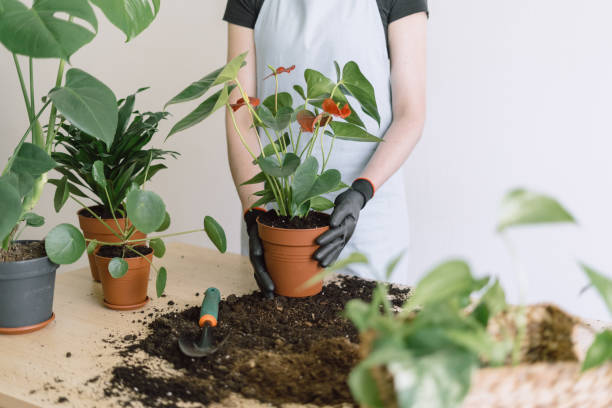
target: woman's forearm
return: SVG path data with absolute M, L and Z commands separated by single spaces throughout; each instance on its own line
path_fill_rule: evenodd
M 423 129 L 424 121 L 420 118 L 416 119 L 405 117 L 394 119 L 384 137 L 384 142 L 381 142 L 361 175 L 373 183 L 375 190 L 381 187 L 403 164 L 407 159 L 420 139 Z

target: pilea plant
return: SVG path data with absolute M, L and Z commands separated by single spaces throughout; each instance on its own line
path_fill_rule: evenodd
M 163 257 L 166 251 L 164 238 L 204 231 L 221 253 L 225 252 L 227 247 L 226 237 L 223 229 L 211 216 L 205 216 L 202 228 L 180 232 L 161 234 L 140 239 L 136 239 L 132 237 L 136 229 L 146 234 L 166 231 L 170 224 L 170 216 L 161 197 L 154 192 L 144 190 L 144 185 L 139 187 L 133 184 L 132 189 L 128 192 L 125 204 L 126 212 L 131 224 L 122 228 L 115 215 L 117 209 L 111 206 L 110 212 L 113 216 L 114 228 L 106 222 L 97 214 L 89 209 L 91 215 L 104 225 L 109 231 L 118 238 L 118 242 L 106 242 L 89 239 L 85 239 L 82 233 L 77 228 L 70 224 L 61 224 L 55 227 L 50 231 L 45 240 L 45 247 L 47 254 L 52 261 L 58 264 L 70 264 L 79 259 L 86 249 L 90 254 L 99 246 L 118 246 L 122 248 L 122 255 L 133 253 L 145 259 L 157 273 L 156 284 L 157 295 L 161 297 L 165 288 L 167 276 L 167 271 L 165 267 L 158 268 L 143 254 L 136 248 L 148 243 L 154 255 L 159 258 Z M 104 163 L 99 160 L 93 163 L 92 172 L 92 177 L 102 191 L 108 194 L 109 181 L 104 173 Z M 128 265 L 123 256 L 114 258 L 109 262 L 108 271 L 113 278 L 119 278 L 125 275 L 128 270 Z M 78 198 L 71 194 L 70 198 L 83 205 Z M 148 166 L 145 170 L 144 180 L 147 179 Z
M 526 320 L 524 303 L 525 277 L 522 271 L 517 271 L 521 289 L 520 306 L 514 310 L 515 336 L 505 336 L 501 339 L 492 337 L 486 330 L 490 319 L 507 308 L 504 292 L 498 281 L 493 281 L 488 277 L 475 279 L 465 261 L 458 259 L 440 264 L 419 281 L 412 296 L 397 313 L 391 310 L 386 284 L 378 284 L 370 304 L 354 299 L 346 305 L 345 313 L 362 334 L 369 354 L 350 374 L 349 385 L 355 399 L 361 404 L 371 407 L 383 407 L 396 404 L 401 407 L 438 406 L 443 407 L 458 406 L 469 391 L 473 371 L 482 365 L 497 366 L 508 362 L 519 363 L 517 352 L 525 334 Z M 564 207 L 551 197 L 522 189 L 517 189 L 507 194 L 502 201 L 501 214 L 497 229 L 512 247 L 506 235 L 507 230 L 518 226 L 548 223 L 571 223 L 575 220 Z M 582 364 L 582 369 L 586 370 L 612 360 L 612 331 L 606 330 L 597 334 Z M 582 263 L 582 267 L 612 313 L 612 280 Z M 327 273 L 352 262 L 367 263 L 365 256 L 356 253 L 328 268 Z M 389 379 L 381 375 L 380 367 L 384 367 L 391 377 L 392 384 L 384 385 Z M 395 258 L 386 269 L 388 278 L 399 258 Z M 469 299 L 478 292 L 482 294 L 477 301 Z
M 261 172 L 243 184 L 263 184 L 263 189 L 255 194 L 260 197 L 252 206 L 260 206 L 275 202 L 278 215 L 293 217 L 305 217 L 311 209 L 320 211 L 333 207 L 333 202 L 321 196 L 346 186 L 342 181 L 339 170 L 327 168 L 335 140 L 340 139 L 363 142 L 379 142 L 383 140 L 367 132 L 365 125 L 346 98 L 351 97 L 360 105 L 362 111 L 380 124 L 374 90 L 355 62 L 349 62 L 342 68 L 335 62 L 337 77 L 335 82 L 315 70 L 309 69 L 304 70 L 306 89 L 296 84 L 293 88 L 302 101 L 294 107 L 293 97 L 288 92 L 279 92 L 280 74 L 292 72 L 296 67 L 269 67 L 271 72 L 268 78 L 275 81 L 275 93 L 261 100 L 248 96 L 237 77 L 239 70 L 244 64 L 246 52 L 233 59 L 229 63 L 190 85 L 168 102 L 166 106 L 196 99 L 203 95 L 213 86 L 223 86 L 220 90 L 206 99 L 192 112 L 177 122 L 171 130 L 169 136 L 195 125 L 223 106 L 228 108 L 236 131 L 255 164 L 260 167 Z M 248 110 L 258 138 L 257 148 L 248 145 L 236 121 L 234 113 L 243 107 Z M 320 142 L 322 164 L 312 155 L 323 137 L 332 137 L 328 151 Z M 235 103 L 230 103 L 229 94 L 237 86 L 241 96 Z M 297 131 L 292 127 L 296 123 L 300 125 Z
M 0 219 L 0 239 L 5 250 L 18 235 L 18 228 L 22 221 L 29 226 L 42 226 L 45 220 L 31 211 L 39 200 L 47 178 L 47 172 L 57 165 L 49 156 L 56 137 L 60 118 L 58 111 L 76 127 L 110 146 L 117 126 L 117 101 L 112 91 L 101 82 L 86 72 L 73 68 L 65 72 L 65 64 L 74 53 L 94 38 L 98 30 L 98 22 L 89 0 L 73 0 L 55 1 L 33 0 L 31 8 L 17 0 L 0 0 L 0 41 L 12 54 L 30 126 L 19 140 L 0 177 L 0 208 L 3 215 Z M 144 30 L 156 17 L 160 4 L 159 0 L 113 1 L 90 0 L 106 15 L 110 22 L 123 31 L 129 40 Z M 54 88 L 39 102 L 34 87 L 34 60 L 43 58 L 60 60 Z M 29 76 L 25 76 L 19 61 L 20 56 L 26 56 Z M 49 113 L 45 128 L 41 123 L 41 117 L 49 107 Z M 25 140 L 31 133 L 31 141 Z

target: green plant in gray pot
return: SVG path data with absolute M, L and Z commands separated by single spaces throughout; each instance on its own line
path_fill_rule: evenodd
M 16 140 L 16 145 L 0 175 L 0 242 L 0 333 L 23 333 L 43 327 L 54 318 L 52 310 L 56 265 L 47 258 L 41 241 L 19 241 L 19 237 L 25 226 L 36 227 L 44 224 L 44 219 L 33 212 L 48 179 L 47 173 L 57 165 L 50 155 L 61 120 L 65 118 L 78 128 L 109 146 L 113 140 L 117 126 L 118 111 L 116 98 L 109 88 L 90 74 L 77 68 L 72 68 L 65 72 L 66 64 L 74 53 L 93 39 L 98 31 L 98 23 L 92 4 L 98 7 L 112 23 L 124 32 L 129 39 L 137 35 L 153 21 L 159 9 L 159 0 L 137 2 L 127 1 L 112 2 L 79 0 L 52 1 L 34 0 L 31 7 L 18 0 L 0 0 L 0 43 L 11 53 L 26 111 L 29 125 L 21 137 Z M 58 69 L 54 86 L 43 96 L 34 90 L 35 62 L 39 59 L 58 59 Z M 21 65 L 27 65 L 27 72 Z
M 55 170 L 60 173 L 60 178 L 49 180 L 56 188 L 54 203 L 55 209 L 58 213 L 70 196 L 81 207 L 77 214 L 80 226 L 86 238 L 102 241 L 117 241 L 116 235 L 99 222 L 97 217 L 103 219 L 107 225 L 114 226 L 114 233 L 121 233 L 117 226 L 125 227 L 129 222 L 126 217 L 125 202 L 128 192 L 149 180 L 159 171 L 167 167 L 163 162 L 167 157 L 177 157 L 178 153 L 154 148 L 146 148 L 158 130 L 159 123 L 168 116 L 168 112 L 145 112 L 133 111 L 135 103 L 136 93 L 119 101 L 118 125 L 112 144 L 107 148 L 106 144 L 69 123 L 63 123 L 58 130 L 54 150 L 51 156 L 58 164 Z M 106 175 L 107 181 L 105 190 L 94 180 L 93 165 L 98 159 L 102 164 L 102 174 Z M 93 252 L 89 256 L 90 268 L 94 281 L 100 280 Z M 145 238 L 142 232 L 136 231 L 133 238 Z M 95 205 L 87 204 L 83 200 L 91 201 Z M 117 218 L 117 224 L 114 223 L 113 217 Z M 137 93 L 147 89 L 142 87 Z M 111 215 L 111 208 L 115 213 Z

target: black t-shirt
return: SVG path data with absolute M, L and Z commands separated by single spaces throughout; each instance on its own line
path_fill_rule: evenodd
M 388 38 L 388 25 L 394 21 L 409 15 L 420 12 L 424 12 L 428 13 L 427 0 L 377 0 L 378 7 L 384 28 L 386 37 Z M 250 28 L 254 28 L 260 10 L 265 0 L 228 0 L 225 12 L 223 19 L 230 23 Z

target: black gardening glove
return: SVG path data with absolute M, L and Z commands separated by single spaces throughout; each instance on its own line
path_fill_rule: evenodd
M 258 232 L 257 217 L 265 213 L 264 210 L 255 208 L 249 210 L 245 213 L 244 218 L 249 239 L 249 253 L 250 261 L 254 269 L 254 276 L 258 286 L 263 296 L 270 299 L 274 298 L 274 292 L 275 286 L 270 276 L 267 271 L 265 264 L 263 248 L 261 240 Z
M 332 213 L 330 223 L 330 229 L 317 238 L 316 243 L 322 246 L 314 253 L 314 259 L 317 260 L 322 267 L 327 267 L 335 262 L 342 250 L 349 241 L 353 234 L 358 220 L 360 211 L 374 194 L 374 189 L 372 185 L 368 180 L 362 179 L 356 179 L 350 187 L 338 196 L 335 201 L 335 207 Z

